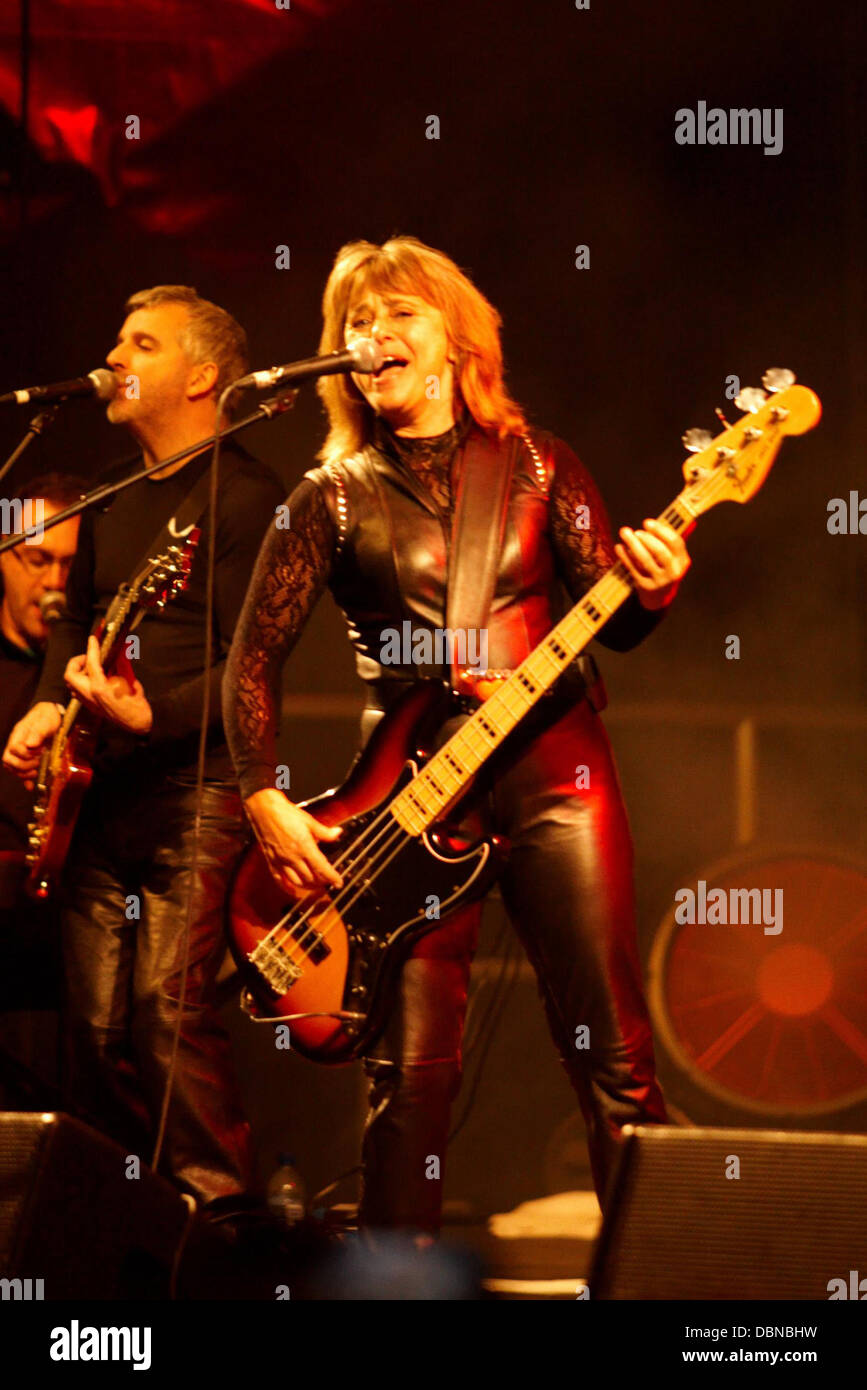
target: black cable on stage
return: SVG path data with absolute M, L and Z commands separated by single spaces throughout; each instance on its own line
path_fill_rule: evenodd
M 448 1137 L 449 1145 L 466 1123 L 471 1112 L 480 1083 L 487 1055 L 503 1010 L 519 974 L 522 952 L 517 945 L 505 952 L 502 958 L 490 1000 L 478 1026 L 473 1033 L 469 1025 L 481 991 L 481 986 L 469 1003 L 464 1031 L 467 1042 L 463 1049 L 464 1061 L 468 1060 L 481 1043 L 483 1048 L 470 1088 L 470 1093 L 459 1121 Z M 335 1190 L 341 1183 L 363 1171 L 364 1163 L 359 1163 L 340 1174 L 311 1197 L 309 1205 L 312 1212 L 315 1203 Z M 507 919 L 503 924 L 493 946 L 491 954 L 496 957 L 502 944 L 511 933 L 511 925 Z M 506 981 L 506 972 L 510 964 L 514 966 L 511 978 Z M 485 1035 L 490 1026 L 490 1034 Z
M 478 1027 L 472 1027 L 479 1008 L 479 1002 L 488 981 L 487 971 L 469 999 L 463 1031 L 462 1054 L 465 1061 L 471 1056 L 477 1045 L 485 1026 L 488 1014 L 486 1010 Z M 507 952 L 502 958 L 500 954 L 510 928 L 510 922 L 505 919 L 488 955 L 489 960 L 500 959 L 500 968 L 494 981 L 492 998 L 488 1006 L 488 1010 L 492 1009 L 503 977 L 506 962 L 509 957 Z
M 504 956 L 494 994 L 480 1025 L 477 1040 L 481 1045 L 481 1051 L 461 1117 L 449 1134 L 447 1143 L 451 1144 L 467 1122 L 473 1108 L 489 1051 L 504 1009 L 517 981 L 520 971 L 522 953 L 516 942 L 513 952 Z M 509 965 L 513 966 L 511 975 L 506 980 L 506 972 Z
M 177 1003 L 177 1019 L 173 1033 L 171 1054 L 151 1167 L 156 1172 L 163 1145 L 176 1070 L 188 977 L 190 943 L 196 876 L 200 855 L 205 763 L 210 715 L 213 656 L 213 604 L 214 600 L 217 510 L 221 423 L 224 417 L 226 401 L 233 388 L 231 383 L 223 391 L 218 401 L 210 468 L 210 484 L 207 514 L 208 526 L 205 608 L 205 643 L 203 696 L 197 762 L 194 833 L 183 940 L 179 997 Z
M 467 1121 L 475 1099 L 487 1054 L 500 1016 L 519 972 L 521 954 L 519 950 L 506 953 L 501 960 L 500 967 L 488 1005 L 475 1033 L 470 1032 L 469 1024 L 474 1004 L 478 999 L 479 990 L 469 1004 L 464 1035 L 470 1038 L 463 1052 L 465 1060 L 470 1057 L 480 1042 L 485 1045 L 470 1089 L 470 1095 L 463 1114 L 448 1140 L 449 1144 Z M 363 1171 L 363 1163 L 358 1163 L 338 1176 L 315 1193 L 310 1199 L 309 1205 L 312 1212 L 314 1204 L 334 1191 L 341 1183 Z M 510 923 L 505 921 L 493 946 L 492 955 L 496 956 L 502 943 L 510 931 Z M 502 990 L 507 967 L 514 962 L 516 966 L 512 977 Z M 485 1038 L 485 1031 L 490 1021 L 491 1029 L 490 1037 Z
M 309 1203 L 310 1211 L 314 1212 L 314 1203 L 326 1196 L 337 1188 L 342 1182 L 358 1173 L 363 1171 L 363 1163 L 359 1163 L 342 1173 L 336 1178 L 318 1191 L 311 1197 Z

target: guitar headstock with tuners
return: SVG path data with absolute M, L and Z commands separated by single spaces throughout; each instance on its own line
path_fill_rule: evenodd
M 162 609 L 186 587 L 195 551 L 201 535 L 200 528 L 194 527 L 180 544 L 168 546 L 167 550 L 148 560 L 144 567 L 130 584 L 127 596 L 128 600 L 144 608 Z
M 821 402 L 812 390 L 795 384 L 794 374 L 787 369 L 771 368 L 762 376 L 764 390 L 750 387 L 741 390 L 733 404 L 744 413 L 741 419 L 713 438 L 707 430 L 690 429 L 683 437 L 683 443 L 693 456 L 684 463 L 683 470 L 687 485 L 678 499 L 694 518 L 722 501 L 746 502 L 754 496 L 766 478 L 786 435 L 801 434 L 814 427 L 821 417 Z

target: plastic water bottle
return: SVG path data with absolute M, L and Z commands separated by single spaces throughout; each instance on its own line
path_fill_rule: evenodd
M 286 1228 L 291 1228 L 304 1219 L 306 1212 L 306 1193 L 304 1183 L 294 1164 L 294 1155 L 281 1153 L 277 1156 L 279 1165 L 267 1183 L 267 1198 L 269 1209 L 274 1219 Z

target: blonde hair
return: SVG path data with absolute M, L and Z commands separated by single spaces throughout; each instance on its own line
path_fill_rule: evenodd
M 526 430 L 525 414 L 505 390 L 500 335 L 501 319 L 496 309 L 447 255 L 410 236 L 396 236 L 380 246 L 366 241 L 353 241 L 340 248 L 325 288 L 322 305 L 323 325 L 319 353 L 343 350 L 345 322 L 353 297 L 370 287 L 380 292 L 414 294 L 442 311 L 446 335 L 455 352 L 455 392 L 479 426 L 501 437 Z M 324 462 L 335 462 L 355 452 L 370 440 L 375 415 L 348 375 L 321 377 L 316 386 L 328 413 L 329 431 L 319 456 Z
M 200 297 L 194 288 L 182 285 L 159 285 L 134 293 L 125 304 L 126 314 L 164 304 L 180 304 L 187 308 L 188 316 L 178 335 L 181 346 L 193 365 L 213 361 L 219 369 L 213 392 L 215 402 L 227 385 L 248 371 L 248 348 L 246 334 L 238 322 L 224 309 L 212 302 Z M 237 392 L 227 402 L 230 416 L 236 402 Z

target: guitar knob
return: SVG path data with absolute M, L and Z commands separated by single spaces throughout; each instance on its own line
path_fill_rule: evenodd
M 687 451 L 691 453 L 701 452 L 710 447 L 713 441 L 713 437 L 707 429 L 691 428 L 686 431 L 682 437 L 682 442 Z
M 748 387 L 742 389 L 734 401 L 736 408 L 745 413 L 755 413 L 767 402 L 767 393 L 759 388 Z
M 770 368 L 764 374 L 762 378 L 763 386 L 772 394 L 788 388 L 796 382 L 796 376 L 790 369 Z

